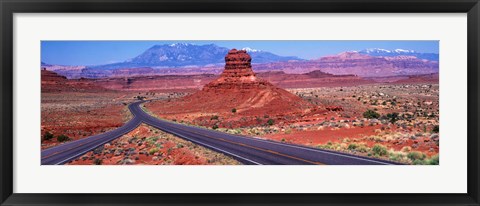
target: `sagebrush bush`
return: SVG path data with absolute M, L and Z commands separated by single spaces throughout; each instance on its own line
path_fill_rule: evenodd
M 424 160 L 426 157 L 427 156 L 423 153 L 416 151 L 411 151 L 413 152 L 409 152 L 407 156 L 408 158 L 414 162 L 416 160 Z
M 47 132 L 43 135 L 43 139 L 45 140 L 49 140 L 55 137 L 54 136 L 54 135 L 49 132 Z
M 407 154 L 401 151 L 396 151 L 392 149 L 388 151 L 388 153 L 389 159 L 393 161 L 404 162 L 407 160 L 406 155 Z
M 356 150 L 356 151 L 360 152 L 365 153 L 369 152 L 370 148 L 366 145 L 364 144 L 360 144 Z
M 94 159 L 93 163 L 96 165 L 102 165 L 102 160 L 97 158 L 95 159 Z
M 385 116 L 389 119 L 389 120 L 391 123 L 395 123 L 398 119 L 398 113 L 390 113 Z
M 428 163 L 430 165 L 439 165 L 439 156 L 438 154 L 433 156 L 428 160 L 427 164 Z
M 57 137 L 57 141 L 60 142 L 64 142 L 69 140 L 69 137 L 63 134 L 58 136 Z
M 154 145 L 157 141 L 159 138 L 160 137 L 148 137 L 146 140 L 147 144 L 150 145 Z
M 356 150 L 358 147 L 358 145 L 354 143 L 352 143 L 348 145 L 348 150 Z
M 369 119 L 375 119 L 380 117 L 380 114 L 372 110 L 367 110 L 367 111 L 363 113 L 363 117 Z
M 157 148 L 152 148 L 149 150 L 149 154 L 152 155 L 159 151 L 159 149 Z
M 439 133 L 439 125 L 435 125 L 432 130 L 432 133 Z
M 274 120 L 273 119 L 269 119 L 267 122 L 267 124 L 271 126 L 272 125 L 274 124 Z
M 405 146 L 403 147 L 402 147 L 401 151 L 404 152 L 409 152 L 413 149 L 409 146 Z
M 425 165 L 426 164 L 425 160 L 417 159 L 415 160 L 414 160 L 412 164 L 415 165 Z
M 387 153 L 387 148 L 379 144 L 375 144 L 373 148 L 372 149 L 374 155 L 383 156 L 385 156 Z

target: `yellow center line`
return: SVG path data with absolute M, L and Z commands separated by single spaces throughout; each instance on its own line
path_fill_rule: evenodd
M 82 143 L 76 146 L 67 148 L 67 149 L 55 152 L 51 154 L 41 158 L 41 159 L 45 159 L 51 157 L 60 153 L 74 149 L 86 144 L 89 143 L 93 142 L 95 140 L 87 142 L 86 143 Z

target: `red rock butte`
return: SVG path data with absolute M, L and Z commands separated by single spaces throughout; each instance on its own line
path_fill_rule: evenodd
M 207 91 L 206 92 L 214 90 L 218 92 L 221 90 L 245 90 L 258 88 L 262 85 L 265 87 L 268 83 L 257 78 L 255 74 L 252 69 L 251 62 L 251 58 L 249 54 L 244 50 L 239 50 L 233 49 L 228 52 L 225 58 L 225 69 L 217 80 L 211 82 L 203 87 L 203 91 Z
M 231 50 L 230 50 L 225 58 L 225 62 L 226 62 L 224 71 L 221 75 L 222 78 L 233 80 L 240 78 L 240 79 L 245 78 L 252 81 L 255 80 L 255 74 L 252 69 L 251 64 L 251 58 L 249 54 L 244 50 L 239 50 L 233 49 Z
M 225 57 L 225 68 L 219 78 L 205 85 L 201 90 L 182 99 L 185 102 L 193 103 L 188 106 L 184 105 L 185 109 L 190 110 L 198 110 L 206 112 L 220 112 L 229 111 L 233 108 L 237 109 L 238 113 L 242 113 L 248 115 L 262 115 L 266 114 L 277 115 L 282 115 L 290 113 L 302 113 L 313 108 L 315 106 L 299 97 L 283 89 L 277 87 L 267 81 L 257 77 L 252 68 L 250 55 L 244 50 L 231 49 Z

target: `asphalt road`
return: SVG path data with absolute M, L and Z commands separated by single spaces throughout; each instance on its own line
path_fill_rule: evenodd
M 256 165 L 364 165 L 388 165 L 399 164 L 393 162 L 330 151 L 297 145 L 277 142 L 250 137 L 228 134 L 212 130 L 192 126 L 188 126 L 172 122 L 158 119 L 144 112 L 140 107 L 141 102 L 137 102 L 129 105 L 130 110 L 134 116 L 134 118 L 121 127 L 117 129 L 101 134 L 70 142 L 51 148 L 41 151 L 41 165 L 53 165 L 64 164 L 82 155 L 131 131 L 140 125 L 142 122 L 168 133 L 173 134 L 179 137 L 232 157 L 245 164 Z

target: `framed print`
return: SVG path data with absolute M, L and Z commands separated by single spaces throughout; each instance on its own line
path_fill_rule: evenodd
M 2 205 L 221 205 L 230 204 L 253 205 L 365 205 L 376 204 L 399 205 L 479 205 L 478 180 L 478 1 L 338 1 L 256 1 L 252 2 L 190 1 L 40 1 L 1 1 L 2 23 L 1 49 L 2 76 L 1 183 Z

